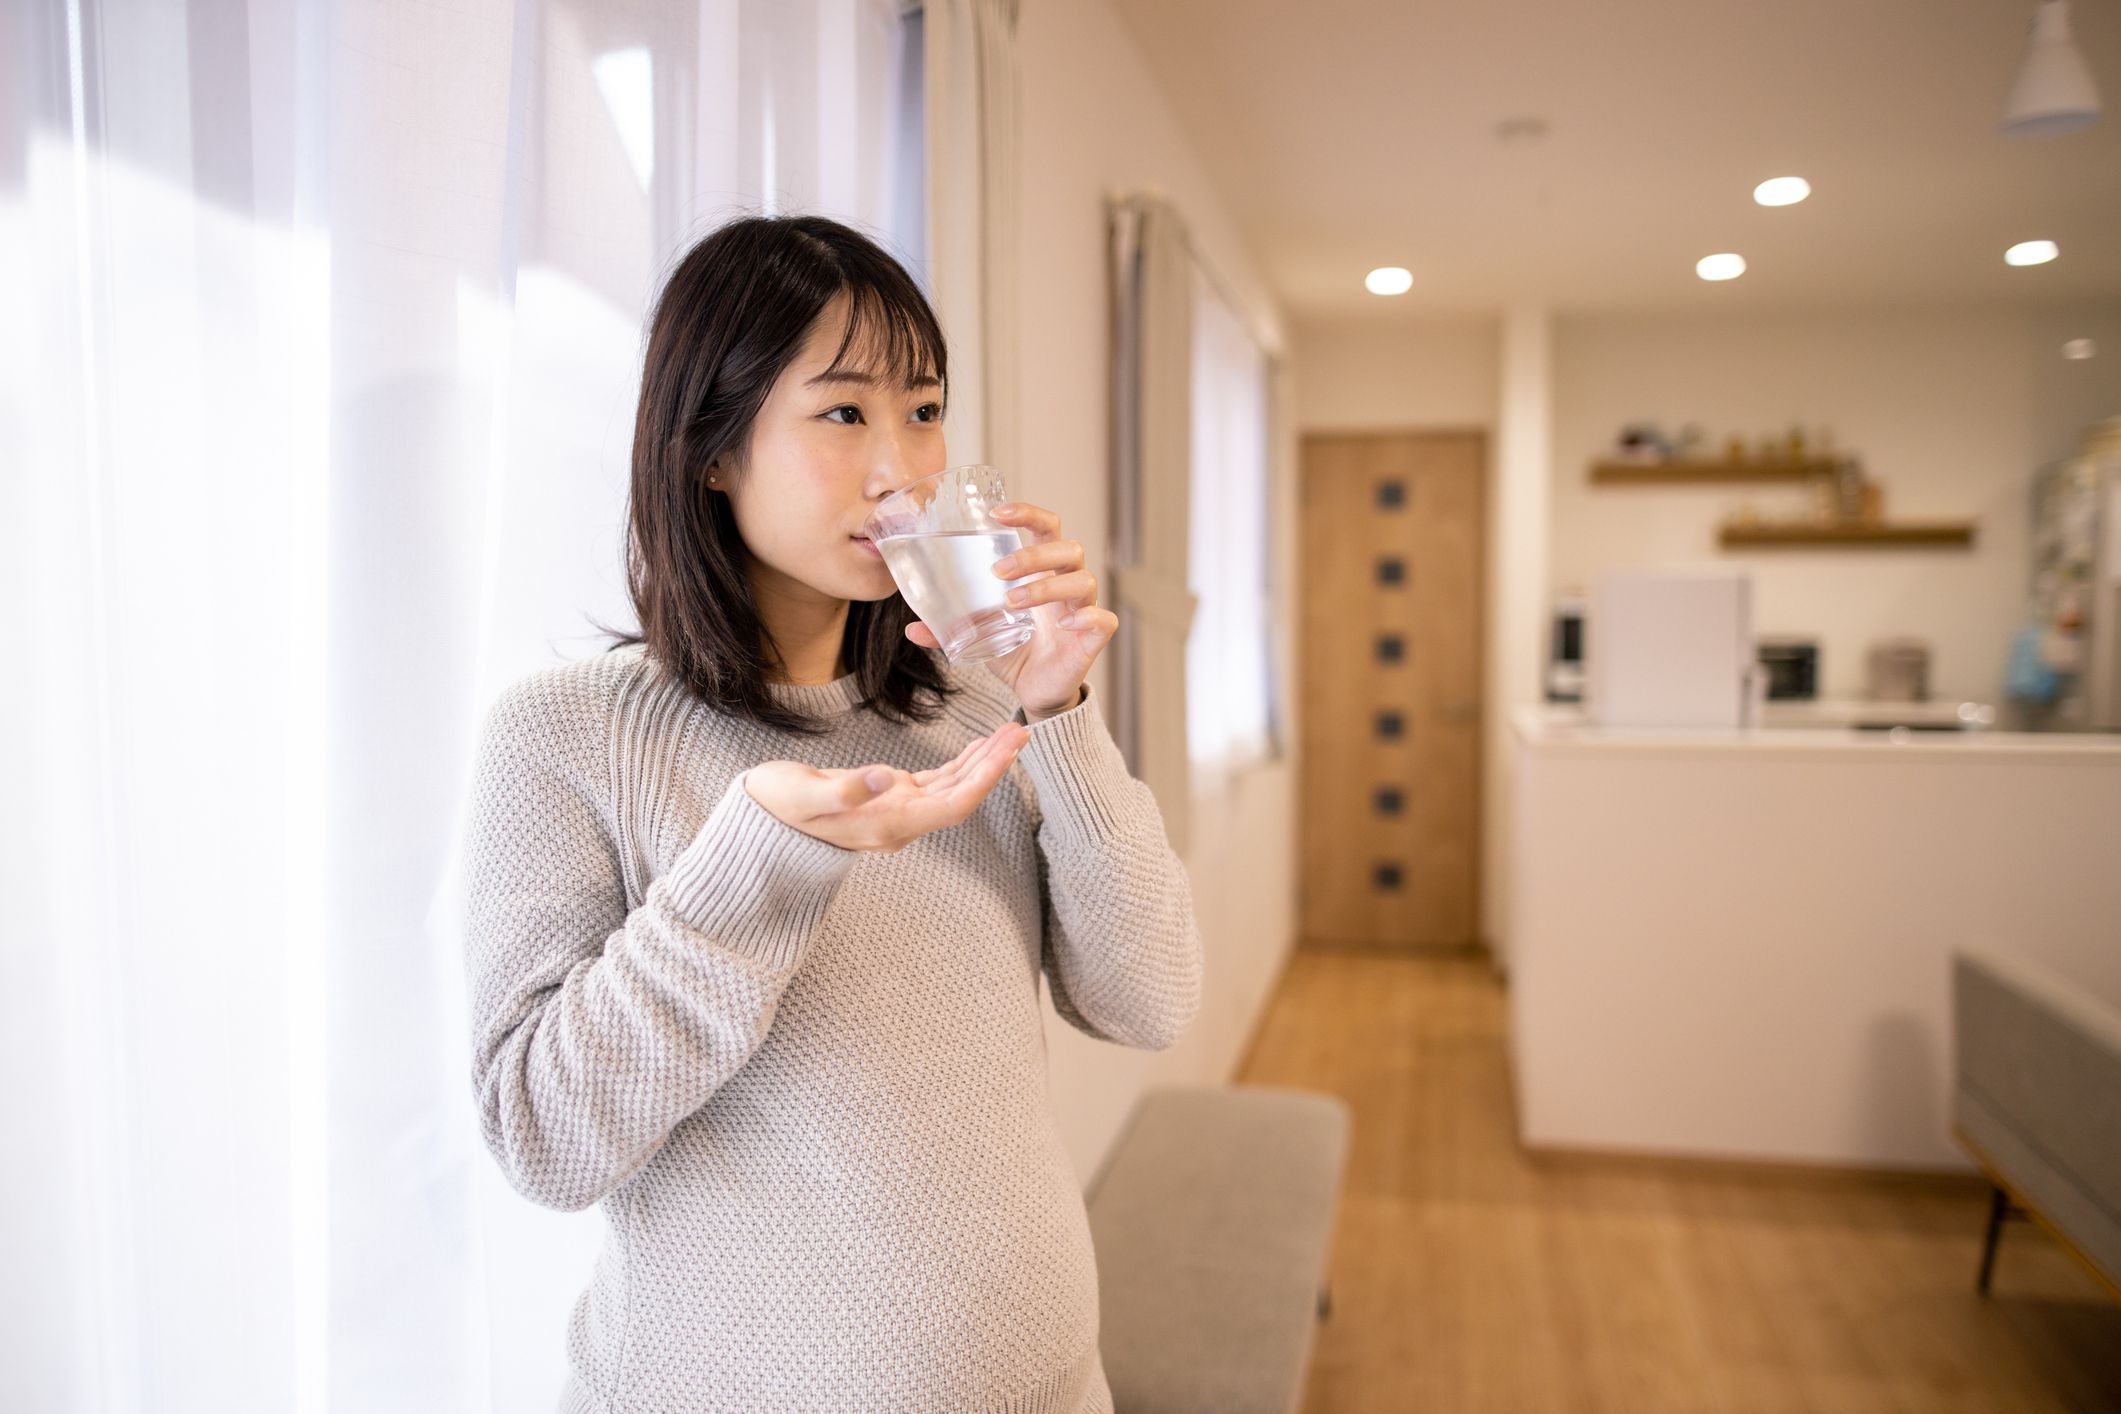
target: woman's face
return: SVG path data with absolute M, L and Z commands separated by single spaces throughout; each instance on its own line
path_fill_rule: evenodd
M 822 310 L 798 355 L 776 380 L 752 427 L 743 467 L 716 466 L 719 487 L 729 493 L 737 525 L 753 558 L 752 573 L 762 593 L 872 602 L 896 592 L 880 554 L 861 535 L 864 521 L 881 498 L 903 485 L 947 467 L 939 384 L 931 377 L 910 389 L 886 371 L 883 360 L 857 343 L 838 370 L 824 378 L 844 335 L 850 300 L 843 291 Z

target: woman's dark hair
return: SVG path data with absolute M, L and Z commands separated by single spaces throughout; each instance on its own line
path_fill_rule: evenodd
M 678 263 L 658 298 L 649 328 L 633 446 L 628 507 L 627 585 L 640 625 L 639 633 L 612 633 L 614 647 L 643 642 L 659 666 L 680 678 L 698 698 L 721 711 L 796 733 L 818 733 L 826 727 L 770 694 L 765 678 L 772 655 L 746 572 L 747 553 L 726 494 L 706 482 L 710 461 L 741 470 L 753 423 L 776 380 L 795 358 L 825 306 L 842 291 L 850 297 L 848 327 L 831 369 L 855 346 L 877 350 L 889 367 L 873 371 L 905 382 L 932 375 L 947 390 L 946 352 L 939 321 L 908 272 L 870 238 L 839 222 L 816 216 L 738 218 L 701 239 Z M 914 614 L 897 592 L 882 601 L 851 601 L 842 647 L 865 708 L 895 721 L 932 720 L 950 691 L 936 654 L 904 637 Z

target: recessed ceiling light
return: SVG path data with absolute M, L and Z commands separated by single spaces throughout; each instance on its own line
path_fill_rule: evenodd
M 1744 273 L 1747 267 L 1743 257 L 1734 253 L 1719 253 L 1702 258 L 1696 265 L 1697 273 L 1701 279 L 1709 281 L 1724 281 L 1736 278 Z
M 1770 179 L 1759 184 L 1754 190 L 1754 199 L 1759 205 L 1773 207 L 1793 205 L 1804 200 L 1810 195 L 1811 189 L 1808 182 L 1802 177 L 1789 176 Z
M 1412 287 L 1413 279 L 1409 271 L 1401 267 L 1382 267 L 1369 272 L 1365 279 L 1365 286 L 1373 294 L 1388 296 L 1404 294 Z
M 2094 358 L 2098 352 L 2096 342 L 2090 338 L 2076 338 L 2068 341 L 2063 345 L 2062 352 L 2066 359 L 2079 361 Z
M 2020 267 L 2043 264 L 2055 260 L 2060 253 L 2056 243 L 2050 240 L 2034 240 L 2015 244 L 2006 251 L 2004 257 L 2008 265 Z

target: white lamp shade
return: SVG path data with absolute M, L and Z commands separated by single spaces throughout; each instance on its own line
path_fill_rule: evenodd
M 2008 100 L 2001 130 L 2011 136 L 2052 136 L 2077 131 L 2094 123 L 2101 113 L 2100 99 L 2090 71 L 2072 38 L 2067 0 L 2043 0 L 2033 19 L 2027 50 Z

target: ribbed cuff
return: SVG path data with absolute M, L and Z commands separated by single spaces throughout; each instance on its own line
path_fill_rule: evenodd
M 1025 707 L 1021 703 L 1011 717 L 1017 724 L 1027 726 L 1033 725 L 1029 720 Z M 1079 695 L 1077 703 L 1065 710 L 1072 711 L 1086 701 L 1091 690 L 1090 685 L 1086 681 L 1079 685 Z
M 789 968 L 798 959 L 860 851 L 842 848 L 790 826 L 760 805 L 745 788 L 741 772 L 730 783 L 693 842 L 681 853 L 661 882 L 667 888 L 671 904 L 687 922 L 722 945 L 777 968 Z
M 1127 785 L 1132 780 L 1121 753 L 1102 718 L 1095 692 L 1085 684 L 1083 699 L 1075 707 L 1029 725 L 1030 736 L 1018 757 L 1037 789 L 1041 813 L 1064 830 L 1094 839 L 1107 838 L 1119 830 Z

